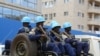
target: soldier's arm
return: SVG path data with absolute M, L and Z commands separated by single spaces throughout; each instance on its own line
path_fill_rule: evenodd
M 34 28 L 29 32 L 29 36 L 31 40 L 36 40 L 40 39 L 41 34 L 36 34 L 37 32 L 36 33 L 35 28 Z

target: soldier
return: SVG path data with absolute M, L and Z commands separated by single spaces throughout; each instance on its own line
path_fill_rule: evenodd
M 51 42 L 51 40 L 48 33 L 47 33 L 46 29 L 44 28 L 44 22 L 45 22 L 45 20 L 44 17 L 41 16 L 37 16 L 36 19 L 34 20 L 36 24 L 36 27 L 32 29 L 32 31 L 30 32 L 30 36 L 29 36 L 31 41 L 33 41 L 33 40 L 38 40 L 38 41 L 41 40 L 42 43 L 42 49 L 43 51 L 53 51 L 53 52 L 56 52 L 57 54 L 60 54 L 61 53 L 59 49 L 56 44 Z M 47 44 L 47 42 L 49 43 Z M 49 38 L 49 40 L 48 39 Z M 49 41 L 49 42 L 48 42 Z
M 18 31 L 18 35 L 20 33 L 29 33 L 30 29 L 31 31 L 31 26 L 29 25 L 31 20 L 30 18 L 26 16 L 27 17 L 23 17 L 21 21 L 23 24 L 23 28 L 22 28 Z M 5 43 L 5 51 L 4 50 L 3 55 L 4 53 L 5 52 L 6 52 L 6 55 L 9 55 L 10 51 L 11 42 L 13 41 L 10 40 L 6 40 Z
M 81 42 L 75 39 L 75 35 L 74 37 L 71 33 L 71 27 L 72 27 L 70 22 L 67 22 L 63 24 L 63 27 L 65 31 L 64 30 L 64 35 L 68 36 L 67 37 L 65 40 L 65 42 L 70 43 L 75 49 L 76 47 L 76 51 L 77 55 L 75 56 L 81 56 L 81 52 L 83 49 L 84 55 L 84 56 L 88 56 L 89 46 L 89 44 L 85 42 Z
M 29 30 L 30 32 L 32 28 L 30 24 L 31 18 L 30 18 L 26 16 L 24 17 L 23 17 L 21 21 L 23 25 L 23 27 L 17 32 L 20 33 L 29 33 Z
M 53 40 L 52 42 L 56 43 L 60 49 L 62 53 L 62 54 L 66 54 L 66 53 L 70 56 L 76 56 L 74 48 L 68 43 L 64 43 L 64 40 L 62 38 L 62 33 L 61 35 L 60 30 L 61 26 L 55 21 L 52 21 L 51 24 L 51 31 L 50 35 Z

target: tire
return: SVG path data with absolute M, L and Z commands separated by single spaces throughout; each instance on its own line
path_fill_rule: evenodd
M 26 34 L 18 34 L 13 41 L 11 45 L 11 54 L 9 55 L 14 56 L 37 56 L 37 42 L 35 41 L 30 41 L 28 35 Z
M 4 50 L 2 53 L 2 55 L 9 55 L 10 51 L 11 50 Z
M 46 51 L 48 52 L 44 52 L 44 56 L 50 56 L 50 55 L 54 56 L 58 56 L 58 54 L 52 51 Z

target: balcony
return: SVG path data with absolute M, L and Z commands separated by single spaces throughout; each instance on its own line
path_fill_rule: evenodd
M 96 0 L 94 1 L 100 2 L 100 0 Z
M 100 7 L 89 6 L 88 12 L 91 13 L 99 13 L 100 15 Z
M 87 0 L 90 2 L 97 1 L 95 2 L 100 2 L 100 0 Z
M 98 19 L 91 20 L 91 18 L 88 22 L 89 25 L 99 25 L 100 27 L 100 18 Z

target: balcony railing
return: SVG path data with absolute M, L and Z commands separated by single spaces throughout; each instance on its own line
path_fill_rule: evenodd
M 88 20 L 88 24 L 93 25 L 100 25 L 100 17 L 99 19 L 95 18 L 96 19 L 90 19 Z
M 94 18 L 93 20 L 90 18 L 89 17 L 89 21 L 100 21 L 100 18 Z
M 99 7 L 95 6 L 93 6 L 89 5 L 89 8 L 100 9 L 100 5 Z
M 94 0 L 99 2 L 100 2 L 100 0 Z

